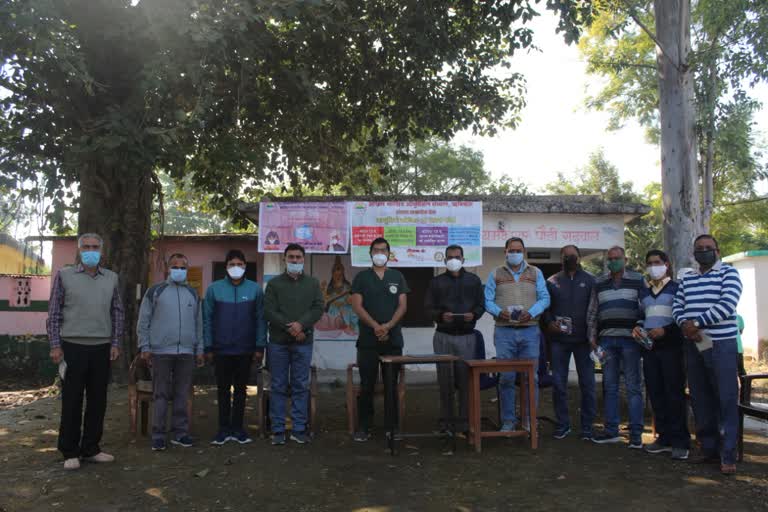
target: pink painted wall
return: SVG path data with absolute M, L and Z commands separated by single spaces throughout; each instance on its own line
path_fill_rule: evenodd
M 20 308 L 16 310 L 0 311 L 0 335 L 25 335 L 29 334 L 40 335 L 45 333 L 47 312 L 31 311 Z M 48 301 L 50 292 L 50 276 L 30 276 L 30 301 Z M 16 277 L 0 275 L 0 300 L 12 301 L 16 291 Z
M 229 239 L 207 241 L 203 240 L 173 240 L 155 244 L 150 259 L 150 282 L 155 283 L 165 279 L 165 267 L 163 262 L 170 255 L 179 251 L 188 257 L 190 266 L 197 267 L 202 267 L 203 291 L 210 285 L 213 275 L 213 263 L 223 261 L 227 251 L 236 248 L 242 250 L 249 262 L 256 262 L 260 282 L 263 275 L 263 256 L 257 252 L 258 241 L 239 239 L 234 236 Z M 52 276 L 64 266 L 75 262 L 77 250 L 76 240 L 57 240 L 53 242 L 52 257 Z

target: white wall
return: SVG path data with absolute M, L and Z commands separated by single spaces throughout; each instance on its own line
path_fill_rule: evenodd
M 745 355 L 750 355 L 757 356 L 759 320 L 758 314 L 757 275 L 754 259 L 750 258 L 734 262 L 733 265 L 739 272 L 742 283 L 742 293 L 740 301 L 737 308 L 737 312 L 743 317 L 745 325 L 744 331 L 742 335 L 742 341 Z M 768 274 L 763 278 L 768 280 Z

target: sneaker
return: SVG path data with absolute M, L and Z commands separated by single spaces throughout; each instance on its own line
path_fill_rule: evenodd
M 628 446 L 629 449 L 633 449 L 642 450 L 643 448 L 643 444 L 641 439 L 630 439 Z
M 655 441 L 655 442 L 649 445 L 644 445 L 644 451 L 651 454 L 658 454 L 666 452 L 672 452 L 672 447 Z
M 164 451 L 166 448 L 166 443 L 164 439 L 158 438 L 160 439 L 153 439 L 151 446 L 152 451 Z
M 74 457 L 76 458 L 69 458 L 64 461 L 64 469 L 67 470 L 75 470 L 79 469 L 81 465 L 80 462 L 79 458 Z
M 277 433 L 273 433 L 271 439 L 271 444 L 274 446 L 278 446 L 285 445 L 286 443 L 286 438 L 284 433 L 283 432 L 279 432 Z
M 107 463 L 114 462 L 115 458 L 111 455 L 104 452 L 100 452 L 95 455 L 90 457 L 84 457 L 83 460 L 88 462 L 101 463 Z
M 554 439 L 559 440 L 561 440 L 567 437 L 571 432 L 571 431 L 570 427 L 566 427 L 564 428 L 557 428 L 554 433 L 553 435 Z
M 619 435 L 604 433 L 592 437 L 592 442 L 599 444 L 612 444 L 619 443 L 623 440 Z
M 687 460 L 689 456 L 689 450 L 684 448 L 672 448 L 671 452 L 671 458 L 674 460 Z
M 309 439 L 305 431 L 293 431 L 290 436 L 290 440 L 291 440 L 299 444 L 305 444 L 309 442 Z
M 365 442 L 369 440 L 369 435 L 367 431 L 358 431 L 354 433 L 353 437 L 353 441 L 358 442 Z
M 171 439 L 171 444 L 184 447 L 192 447 L 193 445 L 193 441 L 191 437 L 187 435 L 175 439 Z
M 231 439 L 229 433 L 223 430 L 220 430 L 215 437 L 210 443 L 210 444 L 218 446 L 224 445 L 228 441 Z
M 515 422 L 504 421 L 499 431 L 502 432 L 515 432 L 516 430 L 516 426 Z
M 240 444 L 245 444 L 252 443 L 252 439 L 249 436 L 244 430 L 240 430 L 231 434 L 228 438 L 228 440 L 232 440 L 237 442 Z
M 592 432 L 582 432 L 580 435 L 580 439 L 583 441 L 591 441 L 593 440 L 593 436 Z

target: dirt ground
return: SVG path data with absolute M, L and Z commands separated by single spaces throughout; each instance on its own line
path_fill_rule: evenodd
M 155 510 L 222 511 L 227 510 L 385 512 L 416 511 L 505 511 L 518 509 L 564 511 L 615 510 L 766 511 L 768 507 L 768 439 L 762 434 L 747 437 L 746 458 L 735 477 L 722 477 L 715 466 L 694 465 L 627 449 L 626 445 L 598 446 L 572 436 L 560 442 L 551 439 L 552 425 L 543 421 L 540 448 L 533 452 L 526 440 L 486 439 L 483 454 L 476 454 L 460 439 L 456 454 L 445 454 L 442 440 L 412 439 L 402 442 L 400 454 L 392 458 L 386 451 L 381 427 L 373 441 L 363 444 L 353 443 L 345 431 L 344 389 L 326 389 L 319 395 L 319 435 L 311 445 L 274 447 L 258 437 L 251 445 L 209 446 L 208 441 L 215 431 L 215 402 L 212 388 L 197 388 L 192 432 L 201 440 L 194 448 L 170 448 L 164 452 L 151 452 L 147 438 L 134 439 L 128 428 L 126 388 L 112 389 L 102 449 L 117 456 L 115 464 L 87 465 L 77 472 L 64 472 L 56 446 L 57 426 L 60 402 L 48 392 L 26 392 L 27 400 L 5 399 L 0 407 L 0 511 L 146 511 Z M 406 431 L 432 430 L 437 409 L 436 387 L 422 386 L 408 389 Z M 552 414 L 548 391 L 542 395 L 541 414 Z M 487 402 L 489 416 L 496 407 Z M 652 441 L 649 428 L 643 440 Z M 249 409 L 251 422 L 255 422 L 254 410 Z

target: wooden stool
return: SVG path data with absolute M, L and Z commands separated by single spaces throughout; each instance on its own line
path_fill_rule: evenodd
M 346 404 L 348 424 L 348 428 L 350 435 L 354 434 L 357 426 L 357 402 L 360 391 L 360 385 L 354 382 L 354 369 L 359 367 L 356 363 L 352 363 L 347 366 L 346 395 Z M 405 369 L 402 365 L 399 371 L 398 395 L 399 415 L 399 428 L 402 433 L 403 427 L 405 405 Z M 374 394 L 383 396 L 384 392 L 383 379 L 380 366 L 379 369 L 379 376 Z
M 139 407 L 141 412 L 141 436 L 148 436 L 149 405 L 153 400 L 153 387 L 151 373 L 149 364 L 139 354 L 134 359 L 129 368 L 128 381 L 128 397 L 130 428 L 131 433 L 136 435 L 139 417 Z M 187 405 L 187 412 L 191 428 L 192 416 L 192 407 L 194 391 L 194 387 L 192 384 Z
M 269 370 L 265 368 L 262 368 L 257 371 L 256 382 L 258 387 L 257 400 L 257 410 L 260 435 L 265 438 L 269 436 L 271 432 L 271 424 L 269 412 L 269 407 L 271 392 L 271 378 Z M 317 413 L 318 387 L 316 366 L 312 365 L 310 368 L 310 393 L 307 430 L 313 437 L 319 431 L 316 419 Z

